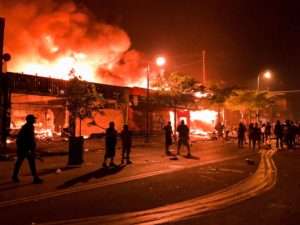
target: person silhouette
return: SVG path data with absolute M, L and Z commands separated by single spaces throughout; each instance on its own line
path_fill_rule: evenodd
M 20 181 L 18 177 L 19 170 L 24 159 L 27 158 L 31 171 L 33 177 L 33 181 L 36 185 L 37 184 L 43 183 L 43 180 L 38 177 L 36 169 L 35 160 L 36 148 L 36 144 L 34 134 L 34 125 L 33 125 L 36 121 L 37 118 L 34 115 L 30 114 L 26 116 L 26 122 L 22 127 L 17 136 L 16 145 L 17 143 L 17 160 L 14 167 L 12 179 L 14 183 L 19 183 Z
M 132 162 L 130 160 L 130 154 L 132 142 L 132 131 L 130 131 L 128 125 L 124 125 L 120 135 L 121 136 L 122 146 L 122 157 L 121 161 L 122 165 L 124 163 L 124 159 L 126 158 L 127 165 L 128 164 L 132 164 Z M 126 153 L 126 157 L 125 157 L 125 153 Z
M 173 132 L 172 128 L 171 123 L 172 122 L 168 121 L 166 126 L 163 128 L 165 132 L 165 147 L 166 155 L 170 155 L 170 149 L 169 151 L 170 145 L 172 145 L 172 136 Z
M 178 145 L 177 149 L 178 149 L 177 153 L 179 156 L 180 152 L 180 148 L 182 144 L 186 146 L 188 151 L 188 152 L 187 156 L 190 157 L 191 155 L 190 151 L 189 138 L 189 129 L 187 125 L 185 124 L 184 120 L 181 120 L 181 124 L 177 127 L 177 131 L 179 134 Z
M 116 131 L 114 122 L 110 122 L 109 124 L 109 128 L 106 129 L 106 136 L 105 140 L 106 150 L 104 157 L 104 161 L 102 165 L 103 168 L 107 168 L 106 162 L 108 158 L 111 158 L 110 166 L 112 167 L 116 166 L 115 165 L 113 161 L 115 156 L 115 149 L 117 142 L 117 131 Z

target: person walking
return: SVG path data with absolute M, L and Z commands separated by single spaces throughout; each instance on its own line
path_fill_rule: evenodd
M 188 152 L 187 156 L 190 157 L 191 155 L 190 150 L 190 146 L 188 142 L 189 140 L 189 129 L 187 125 L 185 124 L 184 120 L 181 120 L 181 124 L 177 127 L 177 132 L 179 133 L 178 144 L 178 149 L 177 153 L 179 156 L 180 152 L 180 149 L 181 145 L 185 145 L 187 148 Z
M 121 136 L 122 146 L 122 156 L 121 163 L 124 164 L 124 161 L 126 157 L 126 163 L 128 164 L 132 164 L 132 162 L 130 160 L 130 156 L 132 141 L 132 131 L 129 130 L 129 126 L 128 125 L 124 125 L 120 135 Z M 125 158 L 125 154 L 126 152 L 126 156 Z
M 167 125 L 163 128 L 165 132 L 165 147 L 166 155 L 170 155 L 170 149 L 169 151 L 170 145 L 172 145 L 172 136 L 173 132 L 172 128 L 171 123 L 172 122 L 168 121 Z
M 25 158 L 26 158 L 29 164 L 33 178 L 33 183 L 38 184 L 44 183 L 43 182 L 43 180 L 39 178 L 36 168 L 35 160 L 36 148 L 36 144 L 34 134 L 34 125 L 33 125 L 36 121 L 37 118 L 34 115 L 30 114 L 26 116 L 26 122 L 22 127 L 17 136 L 16 145 L 17 143 L 17 160 L 14 167 L 12 179 L 14 183 L 19 183 L 20 181 L 18 178 L 18 174 L 22 163 Z
M 106 162 L 109 157 L 111 159 L 110 166 L 110 167 L 114 167 L 115 165 L 113 161 L 115 156 L 115 149 L 117 142 L 117 131 L 115 130 L 115 126 L 114 122 L 110 122 L 109 124 L 109 128 L 106 129 L 106 134 L 105 143 L 106 151 L 104 157 L 104 161 L 102 165 L 103 168 L 108 168 Z

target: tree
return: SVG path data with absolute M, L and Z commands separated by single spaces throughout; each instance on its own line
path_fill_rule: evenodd
M 236 86 L 228 87 L 223 87 L 219 85 L 214 85 L 207 89 L 207 96 L 201 99 L 203 105 L 204 104 L 205 104 L 210 107 L 216 107 L 218 112 L 218 121 L 221 122 L 221 112 L 220 114 L 221 109 L 222 107 L 223 109 L 226 103 L 230 98 L 230 97 L 235 96 L 237 95 L 236 91 L 240 89 L 240 88 Z
M 101 94 L 98 94 L 96 90 L 95 85 L 82 80 L 76 75 L 74 69 L 69 74 L 71 78 L 68 83 L 66 88 L 65 97 L 66 107 L 70 113 L 69 122 L 70 133 L 69 144 L 69 165 L 79 165 L 83 163 L 83 138 L 81 135 L 81 121 L 86 118 L 88 118 L 95 122 L 94 117 L 96 113 L 103 114 L 103 103 L 104 99 Z M 75 137 L 76 135 L 76 119 L 79 119 L 80 123 L 80 132 L 79 137 Z
M 70 73 L 71 78 L 68 83 L 66 89 L 65 97 L 66 101 L 66 107 L 70 113 L 70 120 L 71 136 L 74 137 L 76 129 L 76 119 L 78 118 L 80 121 L 80 137 L 81 135 L 81 121 L 86 118 L 90 118 L 93 122 L 94 120 L 95 113 L 103 114 L 103 105 L 104 99 L 101 94 L 98 94 L 95 88 L 95 85 L 82 80 L 77 76 L 73 73 Z
M 197 98 L 195 95 L 198 92 L 203 92 L 204 88 L 199 82 L 186 74 L 181 73 L 177 72 L 173 73 L 169 73 L 165 72 L 166 73 L 157 75 L 153 82 L 151 83 L 151 87 L 156 89 L 151 91 L 151 95 L 150 101 L 157 104 L 172 107 L 174 111 L 174 123 L 176 126 L 176 111 L 177 107 L 181 106 L 187 108 L 190 104 L 194 104 Z
M 237 91 L 236 92 L 237 95 L 231 96 L 226 105 L 230 110 L 238 110 L 242 112 L 242 117 L 244 117 L 244 113 L 249 113 L 249 121 L 251 122 L 251 112 L 257 109 L 261 110 L 271 106 L 274 102 L 274 98 L 273 97 L 269 97 L 267 92 L 259 92 L 247 89 L 241 89 Z

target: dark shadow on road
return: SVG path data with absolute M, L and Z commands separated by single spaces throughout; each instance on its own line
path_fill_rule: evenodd
M 78 183 L 85 183 L 89 181 L 89 180 L 93 178 L 98 179 L 107 176 L 115 174 L 120 172 L 126 165 L 121 165 L 111 168 L 107 169 L 101 168 L 97 170 L 83 175 L 68 181 L 63 184 L 58 186 L 57 189 L 64 189 L 72 186 Z
M 192 155 L 188 156 L 190 155 L 184 155 L 183 157 L 187 159 L 199 160 L 200 158 Z

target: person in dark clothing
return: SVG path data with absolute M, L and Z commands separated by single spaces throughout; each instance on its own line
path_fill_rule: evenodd
M 293 130 L 292 125 L 290 120 L 286 120 L 285 127 L 284 125 L 283 131 L 283 135 L 286 143 L 289 150 L 292 150 L 293 148 L 293 141 L 292 143 L 293 135 Z
M 280 144 L 281 149 L 283 149 L 283 126 L 280 121 L 281 120 L 277 120 L 276 124 L 274 128 L 274 133 L 276 137 L 276 147 L 278 150 Z
M 271 142 L 271 130 L 272 128 L 270 123 L 268 121 L 265 127 L 265 141 L 266 145 L 270 147 L 271 146 L 270 142 L 271 144 L 270 140 Z
M 253 144 L 253 138 L 254 124 L 252 123 L 250 123 L 248 129 L 248 135 L 249 147 L 251 150 L 251 144 Z
M 115 126 L 114 122 L 110 122 L 109 124 L 109 128 L 106 129 L 106 136 L 105 141 L 106 151 L 104 157 L 103 168 L 107 168 L 106 162 L 108 158 L 111 158 L 110 166 L 112 167 L 116 166 L 115 165 L 113 161 L 115 156 L 115 149 L 117 142 L 117 131 L 115 130 Z
M 239 148 L 243 148 L 243 146 L 245 135 L 245 127 L 242 122 L 241 124 L 240 122 L 238 130 L 238 146 Z
M 223 140 L 223 137 L 224 125 L 219 122 L 218 122 L 216 126 L 215 127 L 216 130 L 218 135 L 218 140 Z
M 296 139 L 297 131 L 297 127 L 294 121 L 292 119 L 291 124 L 291 136 L 292 148 L 295 149 L 296 145 Z
M 258 145 L 258 150 L 260 149 L 261 137 L 261 130 L 259 126 L 258 127 L 258 123 L 255 123 L 255 126 L 253 128 L 253 150 L 255 150 L 256 146 L 256 141 Z
M 122 158 L 121 163 L 124 164 L 124 159 L 126 158 L 127 165 L 128 164 L 132 164 L 132 162 L 130 160 L 130 156 L 132 141 L 132 131 L 130 131 L 128 125 L 124 125 L 120 135 L 121 136 L 122 146 Z M 125 158 L 125 154 L 126 152 L 126 156 Z
M 168 121 L 167 125 L 163 128 L 165 132 L 165 147 L 166 155 L 170 155 L 169 146 L 172 145 L 172 136 L 173 132 L 172 128 L 171 123 L 172 122 Z
M 180 152 L 180 148 L 182 144 L 187 146 L 188 153 L 187 155 L 188 157 L 191 156 L 190 150 L 190 146 L 188 142 L 189 140 L 189 129 L 187 125 L 186 126 L 184 120 L 181 120 L 181 124 L 177 127 L 177 131 L 179 134 L 178 145 L 178 149 L 177 153 L 179 156 Z
M 18 178 L 18 176 L 19 170 L 24 159 L 26 158 L 29 164 L 33 178 L 33 183 L 38 184 L 43 183 L 43 180 L 38 177 L 36 169 L 35 160 L 36 148 L 36 144 L 34 134 L 34 125 L 32 125 L 36 122 L 36 118 L 34 115 L 30 114 L 26 116 L 26 122 L 22 127 L 17 136 L 17 142 L 16 140 L 17 148 L 17 160 L 14 167 L 12 179 L 15 183 L 19 183 L 20 182 Z

